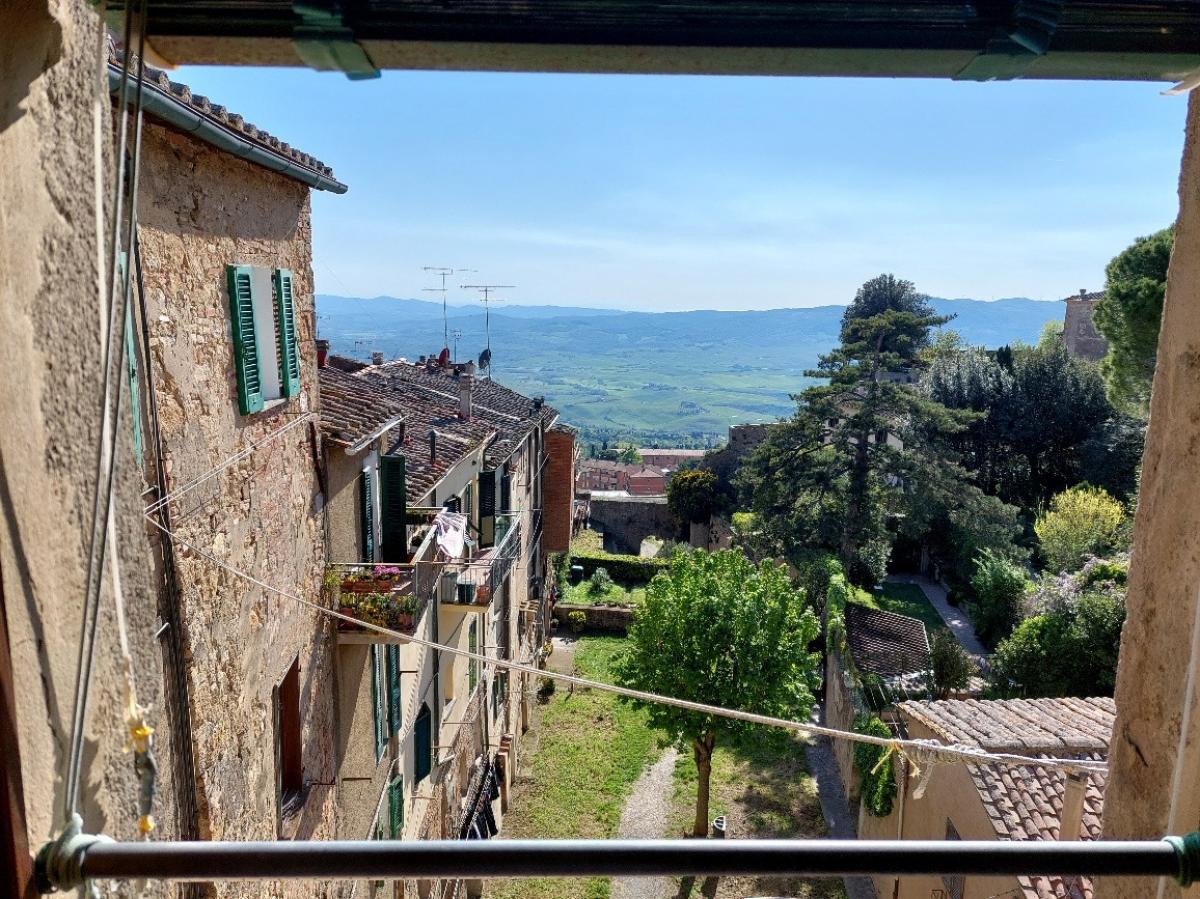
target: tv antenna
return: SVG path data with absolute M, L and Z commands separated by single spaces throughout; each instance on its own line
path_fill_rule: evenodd
M 459 286 L 463 289 L 473 289 L 479 291 L 482 295 L 482 300 L 485 306 L 485 326 L 487 338 L 485 351 L 489 369 L 491 358 L 490 335 L 490 301 L 492 292 L 503 289 L 513 289 L 516 285 L 490 284 L 483 285 L 465 284 Z
M 462 331 L 457 328 L 450 331 L 450 336 L 453 341 L 453 357 L 452 361 L 457 361 L 457 349 L 459 340 L 462 336 Z
M 448 348 L 449 342 L 448 336 L 447 305 L 446 299 L 448 288 L 445 280 L 454 274 L 463 273 L 473 273 L 477 271 L 466 268 L 455 269 L 451 267 L 423 266 L 423 271 L 430 272 L 440 277 L 442 286 L 434 288 L 421 288 L 425 292 L 433 292 L 440 293 L 443 306 L 443 346 Z

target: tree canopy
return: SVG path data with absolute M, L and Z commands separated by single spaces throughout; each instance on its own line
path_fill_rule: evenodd
M 677 553 L 666 572 L 652 579 L 629 632 L 629 649 L 615 666 L 617 682 L 626 687 L 773 716 L 802 719 L 809 713 L 820 678 L 819 656 L 806 648 L 818 636 L 818 623 L 803 594 L 792 585 L 784 568 L 765 561 L 756 567 L 739 550 L 697 551 Z M 699 776 L 694 832 L 699 837 L 707 833 L 709 786 L 713 750 L 718 742 L 742 740 L 755 732 L 755 725 L 663 705 L 637 703 L 646 707 L 651 724 L 664 730 L 678 745 L 692 747 Z
M 1142 411 L 1147 407 L 1155 366 L 1156 352 L 1164 299 L 1168 265 L 1173 244 L 1173 227 L 1148 236 L 1140 237 L 1107 265 L 1105 296 L 1097 303 L 1093 318 L 1096 329 L 1109 343 L 1108 353 L 1101 364 L 1110 399 L 1117 405 Z
M 870 319 L 889 311 L 904 313 L 912 317 L 907 320 L 908 327 L 895 328 L 886 336 L 883 349 L 887 352 L 899 354 L 905 360 L 912 359 L 918 352 L 929 344 L 929 328 L 919 324 L 920 320 L 933 318 L 937 316 L 927 297 L 918 292 L 912 282 L 900 279 L 891 274 L 882 274 L 862 284 L 843 314 L 840 338 L 843 343 L 853 342 L 852 327 L 856 321 Z
M 719 500 L 718 478 L 715 473 L 705 470 L 690 470 L 675 473 L 668 483 L 666 490 L 668 506 L 675 516 L 685 522 L 706 522 L 715 510 Z

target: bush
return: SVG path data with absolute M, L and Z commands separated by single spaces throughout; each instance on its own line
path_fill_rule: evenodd
M 568 586 L 570 562 L 570 556 L 566 553 L 554 553 L 549 555 L 549 561 L 555 577 L 555 580 L 559 593 L 564 592 Z
M 966 605 L 978 636 L 989 646 L 994 646 L 1011 633 L 1021 618 L 1022 602 L 1027 586 L 1027 579 L 1023 569 L 988 549 L 977 556 L 975 572 L 971 579 L 971 585 L 975 595 Z
M 685 522 L 707 522 L 718 505 L 718 478 L 713 472 L 704 470 L 690 470 L 676 473 L 668 483 L 666 492 L 668 505 L 671 511 L 676 517 Z
M 1039 515 L 1034 525 L 1047 566 L 1053 572 L 1078 570 L 1088 555 L 1101 555 L 1112 549 L 1125 516 L 1123 506 L 1101 488 L 1082 486 L 1063 491 L 1052 498 L 1049 511 Z
M 582 566 L 585 577 L 589 577 L 599 568 L 604 567 L 613 580 L 628 585 L 639 585 L 647 583 L 657 574 L 665 570 L 669 564 L 668 559 L 646 558 L 637 556 L 601 553 L 576 553 L 571 556 L 571 562 Z
M 961 645 L 949 629 L 942 628 L 935 631 L 930 639 L 931 657 L 932 691 L 937 699 L 947 699 L 951 692 L 966 690 L 969 686 L 971 677 L 978 673 L 978 667 L 973 657 Z
M 842 580 L 840 589 L 849 589 L 845 582 L 843 567 L 837 557 L 830 554 L 819 554 L 809 553 L 794 559 L 792 563 L 798 572 L 797 581 L 804 590 L 809 604 L 819 612 L 826 608 L 832 578 L 841 576 Z
M 1121 631 L 1125 616 L 1124 597 L 1118 592 L 1082 594 L 1073 604 L 1029 618 L 998 646 L 991 660 L 992 690 L 1003 696 L 1047 697 L 1112 695 L 1114 689 Z
M 592 573 L 588 581 L 588 585 L 587 590 L 590 595 L 597 596 L 605 594 L 614 586 L 614 582 L 605 567 L 598 567 Z
M 578 634 L 582 632 L 587 626 L 587 614 L 582 611 L 576 610 L 568 613 L 567 618 L 567 622 L 570 629 L 573 633 Z
M 897 788 L 891 758 L 884 760 L 889 751 L 886 747 L 864 743 L 854 743 L 854 765 L 860 776 L 860 798 L 866 810 L 875 817 L 885 817 L 890 814 Z M 894 735 L 885 723 L 876 716 L 858 716 L 853 729 L 858 733 L 892 739 Z

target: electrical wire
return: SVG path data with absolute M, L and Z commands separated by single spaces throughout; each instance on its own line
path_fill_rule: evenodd
M 477 661 L 497 668 L 559 681 L 581 687 L 610 693 L 645 703 L 666 705 L 704 714 L 853 742 L 875 745 L 894 751 L 909 749 L 975 764 L 991 763 L 1049 768 L 1090 773 L 1107 772 L 1107 763 L 1095 760 L 1028 756 L 1012 753 L 993 753 L 962 744 L 944 744 L 937 741 L 877 737 L 801 722 L 695 702 L 633 689 L 490 657 L 479 653 L 448 646 L 357 619 L 280 589 L 230 565 L 174 534 L 158 522 L 147 519 L 170 539 L 225 571 L 265 590 L 298 603 L 332 619 L 343 621 L 401 642 Z

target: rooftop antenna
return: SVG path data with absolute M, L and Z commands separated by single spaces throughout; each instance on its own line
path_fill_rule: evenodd
M 459 285 L 463 289 L 474 289 L 480 292 L 485 306 L 485 325 L 487 337 L 485 353 L 488 361 L 489 371 L 491 360 L 490 333 L 490 301 L 492 292 L 501 289 L 513 289 L 516 285 L 490 284 L 483 285 L 469 284 Z
M 461 329 L 456 328 L 449 333 L 454 343 L 453 350 L 453 361 L 457 362 L 457 351 L 458 343 L 462 335 Z
M 429 266 L 423 266 L 423 271 L 430 272 L 440 277 L 442 286 L 435 288 L 421 288 L 425 292 L 440 292 L 443 306 L 443 346 L 449 346 L 449 341 L 447 315 L 447 304 L 446 297 L 448 288 L 446 282 L 447 277 L 460 273 L 473 273 L 477 271 L 466 268 L 455 269 L 451 267 Z

